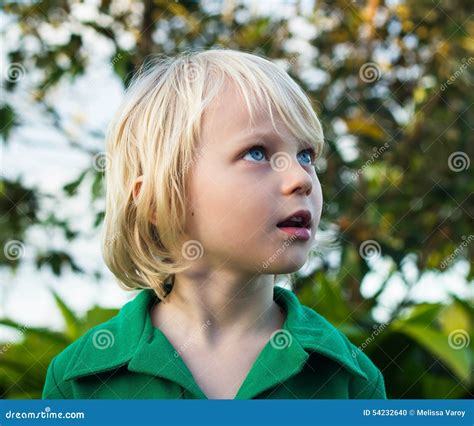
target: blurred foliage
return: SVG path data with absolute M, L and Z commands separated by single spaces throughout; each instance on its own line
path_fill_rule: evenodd
M 118 309 L 105 309 L 97 306 L 90 309 L 83 318 L 79 318 L 57 294 L 53 292 L 54 299 L 61 313 L 65 326 L 64 331 L 60 332 L 26 326 L 7 319 L 0 320 L 1 325 L 17 330 L 17 342 L 0 342 L 0 398 L 5 399 L 41 399 L 42 391 L 48 365 L 53 357 L 91 328 L 109 319 L 117 313 Z
M 11 20 L 2 31 L 18 28 L 20 36 L 7 55 L 11 65 L 3 83 L 7 93 L 0 106 L 3 144 L 10 144 L 16 129 L 24 125 L 12 97 L 25 80 L 24 73 L 36 75 L 29 92 L 31 99 L 68 143 L 91 157 L 91 167 L 64 185 L 62 196 L 74 197 L 79 189 L 89 187 L 92 201 L 103 198 L 103 181 L 100 167 L 93 167 L 103 143 L 103 132 L 84 129 L 98 143 L 96 151 L 72 137 L 49 94 L 61 81 L 73 81 L 85 73 L 91 60 L 86 41 L 99 38 L 111 44 L 110 65 L 125 87 L 134 70 L 152 53 L 172 54 L 188 49 L 222 46 L 263 54 L 278 61 L 307 91 L 321 119 L 326 137 L 325 152 L 317 165 L 325 201 L 320 230 L 335 233 L 334 243 L 316 253 L 321 263 L 309 277 L 297 276 L 294 288 L 304 303 L 316 309 L 342 330 L 371 357 L 384 374 L 389 398 L 467 398 L 473 396 L 473 301 L 452 297 L 443 304 L 412 303 L 409 290 L 417 283 L 404 278 L 403 265 L 409 259 L 415 259 L 419 278 L 428 271 L 443 271 L 460 258 L 469 261 L 468 281 L 472 284 L 474 247 L 471 243 L 474 181 L 469 162 L 473 156 L 472 131 L 474 24 L 470 18 L 471 2 L 459 0 L 386 2 L 375 0 L 318 2 L 310 14 L 302 14 L 302 4 L 296 1 L 297 20 L 253 14 L 251 8 L 234 1 L 222 1 L 219 10 L 209 11 L 199 1 L 130 1 L 126 8 L 113 1 L 100 1 L 95 19 L 86 18 L 78 1 L 6 2 L 4 12 Z M 24 335 L 24 343 L 13 346 L 0 360 L 1 388 L 7 391 L 7 397 L 38 396 L 49 359 L 90 326 L 86 321 L 75 323 L 64 304 L 59 303 L 68 324 L 64 334 L 28 329 Z M 0 211 L 3 222 L 0 233 L 3 248 L 11 240 L 24 241 L 31 226 L 60 229 L 69 241 L 79 237 L 67 220 L 57 218 L 55 210 L 40 220 L 40 200 L 48 196 L 22 182 L 1 181 Z M 376 243 L 377 255 L 392 261 L 393 269 L 372 297 L 362 296 L 360 285 L 371 269 L 370 258 L 361 249 L 367 241 Z M 397 276 L 405 283 L 407 294 L 384 325 L 376 323 L 373 314 L 390 278 Z M 59 276 L 66 266 L 79 273 L 84 273 L 66 247 L 61 251 L 37 248 L 36 267 L 48 266 Z M 93 203 L 94 229 L 100 227 L 104 212 Z M 22 260 L 1 257 L 0 266 L 16 269 Z M 335 251 L 341 255 L 338 266 L 328 260 Z M 56 31 L 65 31 L 68 37 L 44 37 Z M 309 37 L 301 36 L 300 29 L 310 29 Z M 313 78 L 315 70 L 322 77 L 317 84 Z M 37 361 L 40 370 L 26 368 Z M 452 343 L 461 336 L 461 346 Z M 52 343 L 45 353 L 45 341 Z

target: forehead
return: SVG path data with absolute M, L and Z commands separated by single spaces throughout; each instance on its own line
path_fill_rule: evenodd
M 273 125 L 269 112 L 263 108 L 254 108 L 254 121 L 252 124 L 250 113 L 244 98 L 238 88 L 232 83 L 227 82 L 223 87 L 220 93 L 213 100 L 203 114 L 201 133 L 201 141 L 207 144 L 234 145 L 245 142 L 250 138 L 257 140 L 267 140 L 294 139 L 290 132 L 276 112 L 273 109 L 273 116 L 278 133 Z M 248 102 L 252 102 L 251 98 Z

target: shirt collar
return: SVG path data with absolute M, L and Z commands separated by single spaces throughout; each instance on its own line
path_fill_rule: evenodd
M 125 305 L 115 317 L 93 328 L 72 344 L 78 346 L 66 369 L 64 379 L 69 380 L 114 369 L 126 365 L 129 370 L 163 377 L 178 383 L 192 392 L 199 398 L 206 398 L 193 379 L 181 358 L 167 340 L 164 334 L 152 324 L 149 309 L 158 299 L 153 290 L 147 289 L 139 292 L 137 296 Z M 280 335 L 275 337 L 274 342 L 267 344 L 248 375 L 245 381 L 253 386 L 243 386 L 235 399 L 251 397 L 250 392 L 256 394 L 278 382 L 282 382 L 302 369 L 311 352 L 316 352 L 335 361 L 351 373 L 368 379 L 353 355 L 347 339 L 341 332 L 315 311 L 303 305 L 292 291 L 274 286 L 274 300 L 286 310 L 287 316 Z M 277 374 L 269 374 L 265 372 L 265 366 L 258 363 L 263 359 L 288 368 L 273 369 Z M 286 338 L 286 347 L 284 351 L 278 350 L 278 338 L 284 343 Z

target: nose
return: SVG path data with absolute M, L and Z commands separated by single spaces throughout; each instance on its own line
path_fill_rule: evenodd
M 302 194 L 307 196 L 311 194 L 313 187 L 313 180 L 309 172 L 296 160 L 291 160 L 286 170 L 282 171 L 282 191 L 285 195 L 289 194 L 296 193 Z

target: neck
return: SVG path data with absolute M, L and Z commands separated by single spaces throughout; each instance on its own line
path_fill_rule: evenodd
M 173 288 L 171 292 L 157 309 L 161 311 L 162 319 L 173 318 L 173 322 L 179 325 L 184 335 L 198 331 L 201 338 L 208 342 L 221 340 L 222 336 L 237 338 L 249 335 L 266 335 L 282 326 L 284 319 L 284 314 L 273 299 L 273 275 L 258 275 L 251 278 L 220 273 L 200 276 L 193 276 L 182 274 L 176 274 Z

